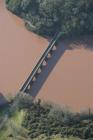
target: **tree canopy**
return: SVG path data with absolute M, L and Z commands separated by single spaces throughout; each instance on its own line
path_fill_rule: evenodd
M 22 93 L 18 93 L 18 94 L 14 99 L 12 103 L 10 104 L 8 108 L 7 107 L 7 106 L 2 109 L 2 113 L 0 109 L 0 122 L 4 122 L 5 118 L 6 118 L 6 114 L 9 114 L 8 119 L 6 123 L 3 123 L 3 126 L 1 130 L 0 128 L 0 140 L 83 140 L 93 140 L 93 112 L 91 108 L 87 109 L 82 112 L 79 113 L 71 112 L 68 107 L 64 107 L 53 104 L 46 103 L 41 101 L 40 99 L 36 100 L 28 94 Z
M 9 10 L 10 10 L 14 13 L 20 16 L 24 19 L 26 23 L 26 27 L 30 30 L 43 35 L 52 35 L 57 31 L 61 30 L 63 33 L 64 34 L 70 34 L 74 35 L 81 34 L 88 34 L 93 32 L 93 0 L 53 0 L 6 0 L 7 6 Z

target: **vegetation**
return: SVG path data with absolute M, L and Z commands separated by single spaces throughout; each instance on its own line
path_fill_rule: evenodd
M 34 101 L 32 97 L 28 95 L 20 93 L 15 99 L 12 105 L 8 111 L 10 115 L 9 119 L 8 120 L 0 131 L 0 140 L 45 140 L 77 140 L 86 139 L 90 140 L 93 139 L 93 114 L 91 110 L 89 109 L 88 111 L 80 113 L 73 113 L 67 108 L 62 108 L 58 106 L 46 103 L 42 103 L 41 100 L 35 101 Z
M 17 15 L 21 17 L 25 20 L 26 26 L 29 30 L 33 31 L 42 35 L 52 35 L 57 31 L 61 30 L 63 33 L 63 35 L 69 35 L 67 34 L 75 35 L 92 33 L 93 31 L 93 0 L 53 0 L 6 0 L 7 8 L 11 11 Z

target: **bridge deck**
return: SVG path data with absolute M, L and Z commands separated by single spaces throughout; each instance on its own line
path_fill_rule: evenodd
M 25 92 L 27 91 L 29 86 L 31 86 L 31 83 L 34 77 L 36 77 L 36 75 L 38 71 L 38 69 L 42 67 L 42 64 L 45 60 L 46 62 L 46 59 L 49 53 L 52 53 L 50 52 L 54 50 L 52 50 L 54 46 L 55 46 L 62 34 L 61 32 L 60 32 L 56 34 L 49 44 L 47 48 L 43 54 L 42 55 L 40 59 L 36 65 L 31 73 L 21 88 L 20 91 Z

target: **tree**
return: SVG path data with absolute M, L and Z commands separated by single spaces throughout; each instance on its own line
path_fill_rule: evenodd
M 29 29 L 39 34 L 44 35 L 52 35 L 57 31 L 61 30 L 63 33 L 63 35 L 73 35 L 85 34 L 93 33 L 93 0 L 77 0 L 79 1 L 73 0 L 6 0 L 6 3 L 9 10 L 29 21 L 26 23 L 29 23 L 27 27 L 29 26 Z M 34 28 L 33 29 L 31 25 L 33 25 Z
M 21 7 L 21 0 L 6 0 L 7 7 L 9 10 L 10 8 L 12 12 L 18 15 L 19 15 L 21 10 L 22 10 Z

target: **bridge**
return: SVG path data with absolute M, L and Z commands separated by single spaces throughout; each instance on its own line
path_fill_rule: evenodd
M 50 60 L 53 54 L 54 52 L 55 54 L 56 48 L 57 50 L 56 46 L 59 40 L 62 35 L 62 32 L 58 32 L 60 33 L 57 33 L 51 41 L 47 48 L 36 65 L 31 73 L 23 85 L 20 90 L 20 92 L 29 93 L 31 93 L 31 89 L 33 85 L 37 79 L 39 75 L 40 75 L 43 70 L 43 66 L 44 67 L 47 65 L 49 58 Z M 0 127 L 1 130 L 6 122 L 7 122 L 10 115 L 9 113 L 6 113 L 4 117 L 4 119 L 1 124 Z M 16 105 L 12 106 L 14 105 L 11 106 L 13 107 Z
M 55 54 L 55 52 L 57 48 L 56 49 L 56 44 L 57 44 L 59 40 L 62 35 L 62 32 L 59 32 L 58 34 L 57 32 L 49 44 L 47 48 L 41 57 L 36 65 L 33 69 L 31 73 L 25 82 L 22 86 L 20 90 L 20 92 L 31 93 L 31 89 L 33 85 L 37 79 L 39 75 L 40 75 L 43 70 L 43 66 L 44 67 L 47 65 L 49 58 L 50 60 L 53 54 L 54 52 Z

